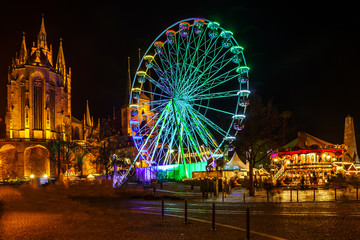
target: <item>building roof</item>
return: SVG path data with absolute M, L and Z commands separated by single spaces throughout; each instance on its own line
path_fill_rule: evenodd
M 231 169 L 248 170 L 249 168 L 249 163 L 247 160 L 246 164 L 242 161 L 236 152 L 235 153 L 230 161 L 225 165 L 225 169 Z
M 310 146 L 312 146 L 316 145 L 320 148 L 324 148 L 327 146 L 336 145 L 331 143 L 330 143 L 315 137 L 307 133 L 303 132 L 298 132 L 298 137 L 284 146 L 283 148 L 292 148 L 297 147 L 301 149 L 306 149 Z
M 72 115 L 71 118 L 71 122 L 73 123 L 82 124 L 82 121 L 81 121 Z
M 343 144 L 339 145 L 330 143 L 315 137 L 307 133 L 303 132 L 299 132 L 298 137 L 281 148 L 276 150 L 271 156 L 271 158 L 287 155 L 298 154 L 302 154 L 315 153 L 332 152 L 338 157 L 342 157 L 346 148 Z

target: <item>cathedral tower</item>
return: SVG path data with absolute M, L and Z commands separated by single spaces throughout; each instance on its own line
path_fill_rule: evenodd
M 52 45 L 48 45 L 47 40 L 47 36 L 45 28 L 44 17 L 42 17 L 40 29 L 36 41 L 28 51 L 26 44 L 25 33 L 23 36 L 19 54 L 13 60 L 8 72 L 7 95 L 6 130 L 7 138 L 22 138 L 45 139 L 61 138 L 63 140 L 71 139 L 71 69 L 66 69 L 65 61 L 62 44 L 62 39 L 60 39 L 58 54 L 55 64 L 53 62 L 53 54 Z

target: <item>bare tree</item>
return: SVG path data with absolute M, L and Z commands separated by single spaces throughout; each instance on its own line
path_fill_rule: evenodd
M 60 172 L 65 173 L 67 169 L 71 164 L 71 161 L 73 157 L 73 153 L 72 150 L 76 147 L 77 143 L 70 141 L 65 141 L 54 139 L 53 139 L 46 142 L 45 147 L 49 150 L 50 156 L 51 161 L 57 166 L 57 177 L 61 176 L 60 175 Z
M 117 140 L 117 139 L 110 137 L 103 139 L 100 143 L 98 147 L 99 149 L 99 154 L 96 160 L 105 171 L 106 179 L 108 179 L 109 174 L 110 170 L 113 166 L 113 157 L 116 152 L 117 147 L 118 149 L 119 144 Z
M 249 98 L 250 104 L 247 110 L 247 116 L 244 122 L 244 129 L 239 132 L 235 145 L 235 149 L 239 156 L 249 161 L 249 165 L 250 195 L 253 196 L 255 194 L 253 170 L 256 164 L 269 157 L 272 152 L 285 144 L 286 138 L 289 133 L 289 121 L 292 115 L 288 112 L 280 113 L 273 108 L 271 100 L 267 105 L 263 105 L 261 97 L 256 94 L 251 94 Z
M 74 159 L 72 160 L 76 165 L 78 169 L 80 172 L 80 176 L 84 175 L 83 174 L 83 171 L 84 157 L 87 153 L 87 150 L 82 145 L 76 144 L 76 145 L 73 150 L 74 155 Z

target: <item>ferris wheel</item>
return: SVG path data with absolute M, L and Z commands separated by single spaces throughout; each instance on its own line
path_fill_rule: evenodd
M 147 50 L 140 62 L 133 80 L 129 102 L 129 121 L 132 137 L 138 153 L 134 161 L 145 161 L 150 165 L 185 164 L 197 162 L 211 161 L 223 156 L 224 152 L 224 146 L 233 141 L 238 131 L 242 129 L 246 109 L 249 103 L 249 69 L 246 64 L 243 49 L 233 37 L 233 33 L 222 28 L 219 23 L 213 22 L 206 19 L 190 18 L 178 22 L 165 29 L 153 42 Z

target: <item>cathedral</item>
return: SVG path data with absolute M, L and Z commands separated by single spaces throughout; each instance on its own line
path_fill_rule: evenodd
M 71 115 L 71 68 L 67 68 L 65 61 L 62 39 L 60 38 L 56 59 L 52 45 L 47 43 L 47 34 L 45 28 L 44 16 L 42 18 L 39 33 L 31 48 L 27 47 L 25 34 L 23 34 L 20 50 L 12 60 L 8 70 L 7 93 L 7 103 L 5 120 L 6 128 L 6 139 L 0 139 L 0 180 L 9 177 L 29 177 L 32 173 L 40 177 L 43 173 L 53 177 L 56 168 L 50 160 L 50 153 L 45 144 L 48 140 L 75 141 L 81 145 L 95 141 L 100 137 L 100 120 L 96 127 L 93 118 L 90 114 L 88 101 L 82 122 Z M 95 159 L 92 154 L 88 153 L 85 159 Z
M 55 54 L 51 44 L 49 45 L 47 41 L 47 36 L 45 28 L 44 17 L 42 18 L 40 30 L 37 36 L 37 41 L 33 43 L 31 48 L 27 48 L 25 36 L 24 33 L 19 53 L 13 60 L 8 72 L 7 95 L 7 108 L 5 120 L 6 126 L 6 137 L 9 139 L 46 139 L 75 140 L 83 140 L 90 136 L 94 124 L 89 114 L 89 106 L 82 122 L 71 115 L 71 68 L 66 67 L 61 37 L 57 54 L 56 61 L 53 58 Z

